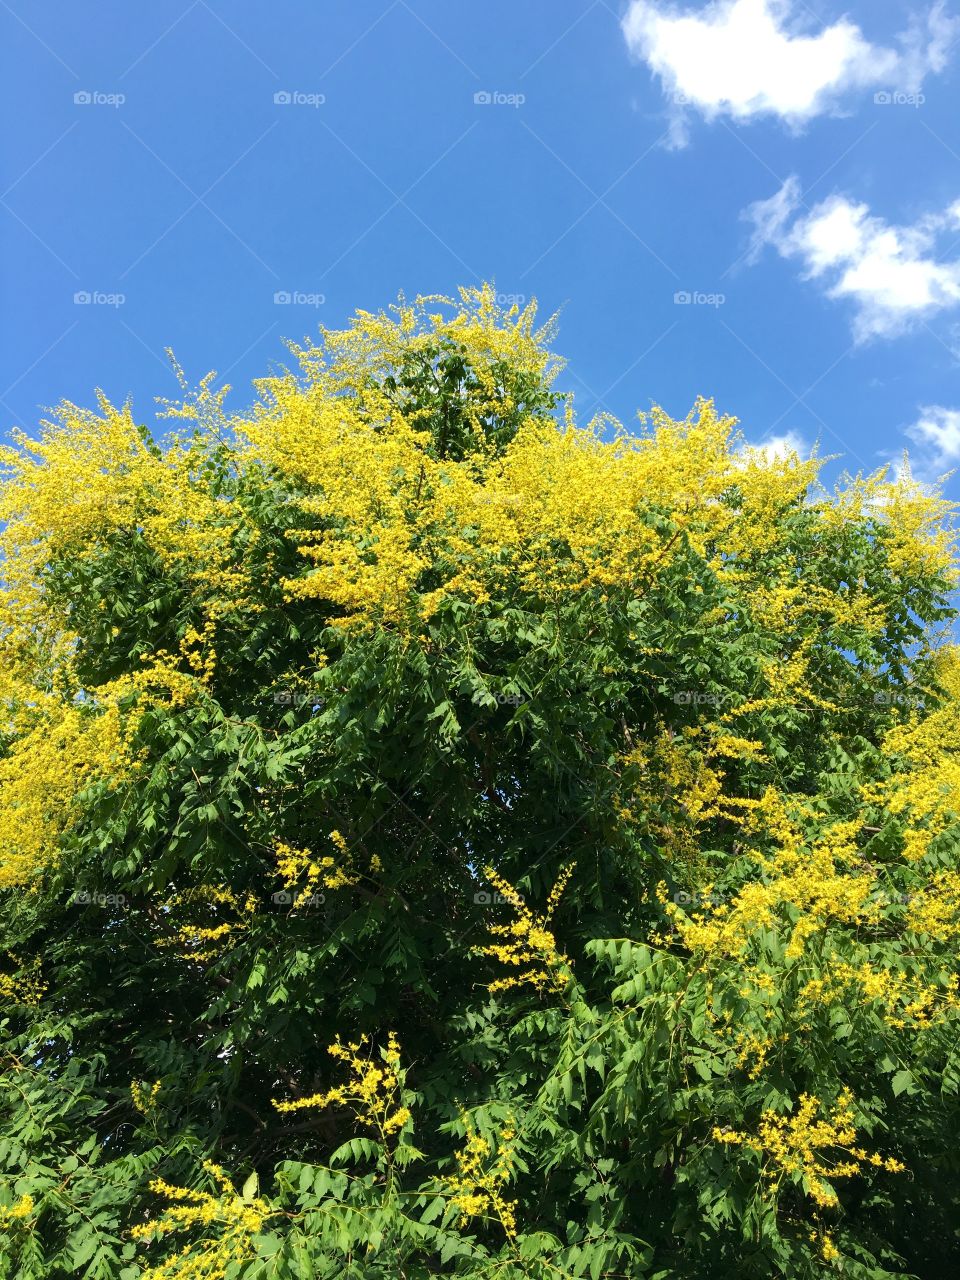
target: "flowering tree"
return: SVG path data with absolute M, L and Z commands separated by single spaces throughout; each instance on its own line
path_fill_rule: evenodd
M 168 410 L 175 429 L 160 443 L 125 408 L 64 406 L 39 434 L 2 451 L 0 643 L 4 726 L 0 759 L 0 990 L 4 1003 L 0 1147 L 0 1262 L 10 1280 L 69 1275 L 94 1280 L 305 1280 L 316 1277 L 820 1277 L 942 1277 L 959 1258 L 960 927 L 960 661 L 949 635 L 956 570 L 948 504 L 902 478 L 848 477 L 834 493 L 819 487 L 820 462 L 751 450 L 706 400 L 680 423 L 655 409 L 632 434 L 606 417 L 579 427 L 533 307 L 500 312 L 488 288 L 368 315 L 294 353 L 296 367 L 261 381 L 250 412 L 229 415 L 210 378 Z

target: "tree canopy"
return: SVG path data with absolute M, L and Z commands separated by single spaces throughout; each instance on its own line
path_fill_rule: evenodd
M 858 1280 L 944 1277 L 960 1259 L 960 756 L 960 661 L 951 636 L 957 569 L 950 504 L 902 475 L 845 476 L 834 490 L 821 485 L 822 461 L 752 449 L 707 399 L 680 422 L 655 407 L 630 431 L 605 416 L 580 426 L 534 306 L 501 311 L 488 287 L 359 315 L 256 385 L 253 407 L 234 413 L 211 376 L 167 409 L 172 428 L 161 439 L 101 397 L 97 413 L 68 404 L 0 454 L 0 678 L 4 711 L 0 757 L 0 1274 L 13 1280 L 307 1280 L 435 1276 L 682 1280 L 843 1275 Z

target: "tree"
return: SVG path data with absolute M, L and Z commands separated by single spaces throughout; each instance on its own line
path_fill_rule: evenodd
M 359 316 L 259 384 L 252 410 L 230 414 L 211 377 L 167 410 L 177 427 L 159 443 L 125 408 L 63 406 L 39 436 L 4 449 L 0 839 L 4 1085 L 0 1107 L 0 1254 L 10 1278 L 471 1277 L 940 1277 L 960 1258 L 958 986 L 960 663 L 949 636 L 956 571 L 949 504 L 904 478 L 848 477 L 829 494 L 817 481 L 822 462 L 752 450 L 707 400 L 680 423 L 655 409 L 633 434 L 606 417 L 579 428 L 533 306 L 501 313 L 490 287 Z

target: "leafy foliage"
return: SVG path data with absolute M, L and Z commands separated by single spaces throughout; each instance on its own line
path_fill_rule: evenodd
M 72 406 L 3 453 L 0 632 L 5 719 L 0 751 L 0 988 L 4 1042 L 0 1102 L 0 1275 L 21 1280 L 301 1280 L 448 1275 L 509 1278 L 942 1277 L 960 1260 L 960 1057 L 959 660 L 949 638 L 956 570 L 948 504 L 902 478 L 849 477 L 831 494 L 818 485 L 819 462 L 752 451 L 705 400 L 681 423 L 656 410 L 631 434 L 607 419 L 579 428 L 533 308 L 500 313 L 490 288 L 400 306 L 293 352 L 297 366 L 262 381 L 252 410 L 231 417 L 209 378 L 168 412 L 183 425 L 163 442 L 105 400 L 96 414 Z

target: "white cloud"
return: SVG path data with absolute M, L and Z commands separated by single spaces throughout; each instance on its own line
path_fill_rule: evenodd
M 854 90 L 880 86 L 891 91 L 916 93 L 927 73 L 940 71 L 946 63 L 948 50 L 960 28 L 960 21 L 946 16 L 944 0 L 937 0 L 925 19 L 899 38 L 899 48 L 876 46 L 867 40 L 858 26 L 846 18 L 812 32 L 802 30 L 801 22 L 810 11 L 796 0 L 716 0 L 692 12 L 666 0 L 631 0 L 621 26 L 630 52 L 660 78 L 665 94 L 675 105 L 672 124 L 673 144 L 682 146 L 687 139 L 682 107 L 689 104 L 710 119 L 724 114 L 741 121 L 764 114 L 778 116 L 793 129 L 836 107 L 840 98 Z
M 909 471 L 912 477 L 925 484 L 931 484 L 960 464 L 960 410 L 934 405 L 921 408 L 918 420 L 906 430 L 906 434 L 916 447 L 909 453 Z
M 935 494 L 942 490 L 943 479 L 960 467 L 960 409 L 953 409 L 938 405 L 929 405 L 921 408 L 916 422 L 906 428 L 905 434 L 911 444 L 900 452 L 884 451 L 881 455 L 891 468 L 893 480 L 910 483 L 928 494 Z
M 958 201 L 941 214 L 928 215 L 909 226 L 894 226 L 871 214 L 868 206 L 834 194 L 810 210 L 802 212 L 799 180 L 792 176 L 771 199 L 751 205 L 743 215 L 755 224 L 750 256 L 755 260 L 764 246 L 771 243 L 784 258 L 799 258 L 807 278 L 825 281 L 828 297 L 851 299 L 855 304 L 854 331 L 858 340 L 897 334 L 915 321 L 960 304 L 960 258 L 937 258 L 937 236 L 958 225 Z

